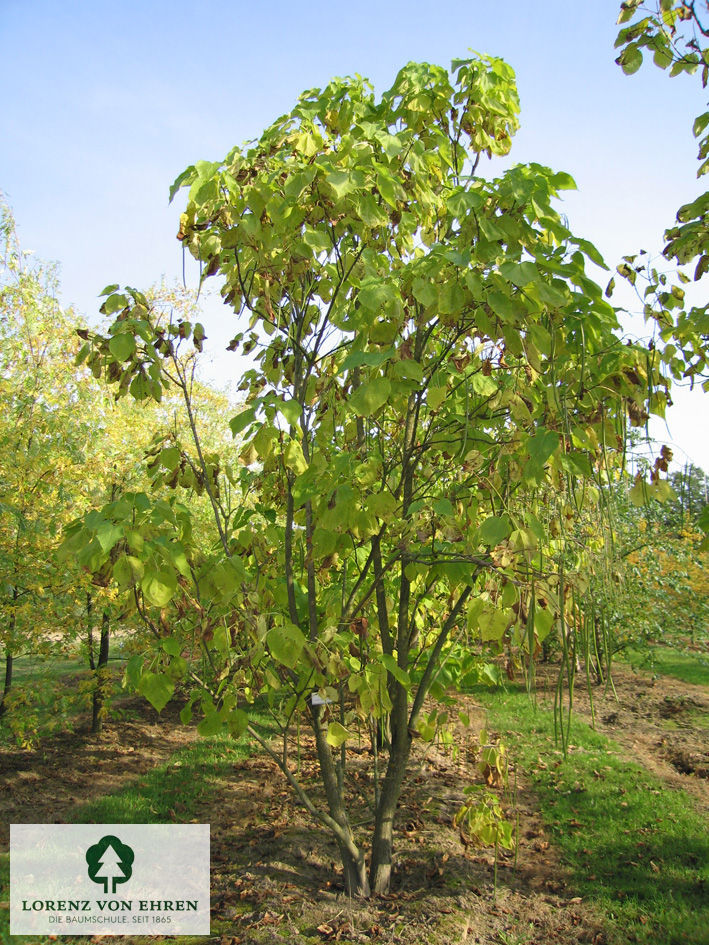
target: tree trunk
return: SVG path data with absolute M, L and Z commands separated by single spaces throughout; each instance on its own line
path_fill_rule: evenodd
M 0 717 L 5 714 L 7 710 L 6 699 L 11 689 L 13 670 L 13 655 L 11 651 L 7 649 L 5 659 L 5 666 L 4 685 L 2 695 L 0 698 Z
M 370 894 L 364 855 L 361 849 L 356 845 L 349 821 L 332 753 L 326 739 L 327 727 L 323 717 L 322 707 L 310 702 L 310 716 L 315 739 L 321 776 L 331 820 L 330 825 L 338 846 L 343 867 L 345 885 L 348 895 L 352 897 L 367 898 Z
M 14 645 L 13 640 L 16 624 L 16 616 L 15 607 L 19 594 L 17 586 L 14 586 L 12 596 L 12 609 L 8 631 L 5 660 L 5 671 L 3 691 L 0 697 L 0 718 L 7 712 L 6 698 L 9 694 L 11 688 L 13 675 L 13 651 Z
M 376 895 L 386 895 L 389 891 L 391 879 L 394 822 L 411 747 L 411 737 L 408 731 L 408 705 L 406 690 L 398 682 L 393 690 L 394 702 L 390 719 L 392 738 L 389 761 L 376 813 L 370 870 L 370 885 L 372 893 Z
M 98 661 L 96 665 L 96 682 L 92 699 L 92 723 L 91 732 L 99 735 L 102 729 L 104 712 L 103 713 L 107 682 L 107 667 L 109 652 L 109 614 L 104 610 L 102 621 Z
M 353 898 L 370 898 L 370 888 L 364 856 L 361 854 L 356 858 L 346 846 L 338 842 L 341 860 L 343 865 L 345 888 L 348 895 Z
M 88 658 L 91 671 L 96 671 L 94 651 L 94 641 L 92 621 L 92 610 L 93 610 L 91 593 L 87 591 L 86 600 L 87 621 L 88 625 L 87 636 Z

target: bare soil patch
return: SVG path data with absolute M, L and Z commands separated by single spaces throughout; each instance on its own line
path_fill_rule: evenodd
M 276 765 L 259 755 L 236 765 L 235 777 L 222 787 L 218 809 L 211 808 L 214 920 L 224 928 L 223 944 L 339 941 L 397 943 L 494 943 L 520 940 L 530 943 L 604 942 L 600 921 L 567 885 L 567 877 L 547 839 L 530 793 L 518 786 L 519 846 L 516 866 L 513 853 L 499 858 L 497 896 L 493 889 L 494 859 L 492 852 L 467 845 L 453 825 L 453 816 L 463 800 L 463 787 L 481 776 L 468 757 L 455 760 L 436 750 L 416 750 L 409 785 L 402 798 L 391 894 L 369 902 L 351 901 L 345 894 L 335 846 L 285 788 Z M 313 745 L 303 745 L 303 775 L 315 777 Z M 350 770 L 354 784 L 366 777 L 355 761 Z M 358 813 L 366 820 L 364 806 Z

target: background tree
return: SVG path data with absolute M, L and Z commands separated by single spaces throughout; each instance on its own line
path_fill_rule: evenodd
M 1 204 L 3 252 L 0 282 L 0 586 L 2 590 L 2 641 L 5 666 L 0 712 L 7 712 L 15 657 L 85 651 L 95 678 L 90 687 L 93 732 L 100 731 L 109 685 L 108 657 L 111 631 L 120 630 L 123 643 L 136 647 L 134 637 L 143 624 L 109 586 L 110 574 L 85 567 L 83 557 L 56 557 L 63 526 L 78 515 L 111 501 L 127 490 L 150 486 L 156 473 L 146 468 L 145 455 L 159 430 L 158 442 L 175 441 L 175 402 L 137 404 L 131 400 L 115 400 L 105 386 L 98 383 L 81 359 L 76 363 L 78 321 L 72 312 L 63 311 L 56 302 L 57 283 L 52 270 L 21 252 L 10 208 Z M 154 293 L 155 303 L 194 311 L 194 300 L 187 294 L 162 288 Z M 10 724 L 27 741 L 26 724 L 17 717 Z M 97 545 L 110 547 L 110 531 L 97 536 Z M 217 396 L 204 394 L 198 402 L 201 411 Z
M 625 257 L 617 271 L 635 287 L 639 275 L 645 285 L 641 296 L 646 320 L 654 320 L 658 328 L 657 337 L 661 350 L 655 357 L 661 357 L 670 376 L 678 380 L 689 378 L 691 386 L 699 379 L 705 391 L 709 389 L 707 366 L 709 362 L 709 304 L 703 299 L 700 287 L 693 287 L 688 299 L 685 288 L 690 282 L 698 283 L 709 269 L 709 192 L 705 192 L 678 209 L 675 224 L 666 231 L 663 257 L 677 262 L 676 282 L 644 253 Z M 662 0 L 648 4 L 641 0 L 626 0 L 621 4 L 618 23 L 622 25 L 615 44 L 622 49 L 617 61 L 627 75 L 637 72 L 643 62 L 643 51 L 652 52 L 654 64 L 674 77 L 684 74 L 699 75 L 704 90 L 709 78 L 709 3 Z M 697 176 L 701 177 L 709 171 L 709 110 L 695 118 L 692 131 L 699 142 Z M 702 547 L 709 547 L 709 510 L 706 506 L 697 523 L 707 536 Z M 686 265 L 695 267 L 688 275 L 681 267 Z
M 675 224 L 666 229 L 663 256 L 681 266 L 693 266 L 689 274 L 678 268 L 678 280 L 675 284 L 645 253 L 627 257 L 618 268 L 619 273 L 635 286 L 638 275 L 644 276 L 646 284 L 642 296 L 646 318 L 656 320 L 663 345 L 662 356 L 673 378 L 702 379 L 704 390 L 709 389 L 707 374 L 709 335 L 709 305 L 695 291 L 686 299 L 684 286 L 691 282 L 699 282 L 709 269 L 709 191 L 704 193 L 679 208 Z M 709 77 L 709 4 L 679 0 L 660 0 L 651 4 L 639 0 L 627 0 L 621 4 L 618 21 L 622 26 L 615 44 L 622 49 L 617 61 L 627 75 L 635 73 L 642 65 L 644 51 L 652 54 L 654 64 L 674 77 L 684 74 L 699 75 L 704 89 Z M 695 118 L 692 131 L 699 142 L 697 176 L 701 177 L 709 171 L 709 110 Z
M 192 657 L 204 657 L 203 674 L 215 677 L 203 643 L 213 637 L 208 608 L 188 590 L 192 572 L 185 553 L 188 548 L 192 562 L 201 561 L 206 574 L 216 565 L 207 523 L 224 522 L 225 527 L 239 511 L 242 498 L 233 469 L 237 457 L 222 418 L 230 413 L 227 397 L 197 381 L 195 352 L 183 358 L 180 348 L 191 335 L 197 307 L 193 293 L 162 286 L 141 297 L 162 334 L 177 339 L 171 369 L 165 370 L 166 390 L 151 388 L 152 398 L 144 396 L 150 375 L 138 373 L 132 392 L 141 402 L 117 400 L 129 418 L 113 427 L 134 453 L 133 475 L 110 479 L 110 495 L 106 491 L 106 482 L 99 477 L 85 500 L 81 515 L 66 528 L 60 559 L 77 565 L 94 583 L 111 594 L 131 632 L 122 636 L 122 650 L 130 657 L 127 678 L 161 710 L 187 669 L 182 650 Z M 86 342 L 76 357 L 79 363 L 87 362 L 96 376 L 101 374 L 101 357 Z M 113 357 L 136 349 L 127 335 L 121 335 L 107 348 Z M 107 647 L 107 627 L 105 610 L 101 626 L 101 653 Z M 169 672 L 161 675 L 152 671 L 169 657 Z M 155 652 L 144 658 L 151 649 L 145 634 L 153 641 Z M 108 375 L 116 380 L 119 372 L 113 367 Z M 130 428 L 137 420 L 142 425 L 138 431 Z M 90 335 L 83 329 L 78 332 L 84 340 Z M 113 286 L 105 293 L 114 301 Z M 201 326 L 194 325 L 199 338 Z
M 674 519 L 681 524 L 686 523 L 696 524 L 703 514 L 706 507 L 709 503 L 709 476 L 700 468 L 689 462 L 682 468 L 670 474 L 669 479 L 677 499 L 669 505 L 668 510 Z
M 71 618 L 71 605 L 62 589 L 62 578 L 48 553 L 65 519 L 70 471 L 81 462 L 83 445 L 90 439 L 90 391 L 71 370 L 71 349 L 75 346 L 69 316 L 56 305 L 54 273 L 25 256 L 18 245 L 13 218 L 4 202 L 0 206 L 2 249 L 0 290 L 0 586 L 2 594 L 2 640 L 5 662 L 5 678 L 1 712 L 12 684 L 13 658 L 17 651 L 41 652 L 59 641 Z
M 612 465 L 622 457 L 627 421 L 638 423 L 665 403 L 665 391 L 644 347 L 619 340 L 616 314 L 585 270 L 585 258 L 604 265 L 594 246 L 570 233 L 552 203 L 560 189 L 575 186 L 569 176 L 535 164 L 517 167 L 490 181 L 475 175 L 480 157 L 507 153 L 517 124 L 518 100 L 512 70 L 499 59 L 476 57 L 442 67 L 410 62 L 378 101 L 364 79 L 343 79 L 303 94 L 294 109 L 220 163 L 200 162 L 181 174 L 172 189 L 190 188 L 178 238 L 203 265 L 203 277 L 220 276 L 224 301 L 241 317 L 229 349 L 255 356 L 256 366 L 244 375 L 245 408 L 231 421 L 232 432 L 243 437 L 241 485 L 249 506 L 225 516 L 214 486 L 216 464 L 194 442 L 194 464 L 214 512 L 215 541 L 207 555 L 191 549 L 186 528 L 163 511 L 160 524 L 184 550 L 184 563 L 163 555 L 160 573 L 166 602 L 195 599 L 212 675 L 207 679 L 163 641 L 161 671 L 152 655 L 148 696 L 170 696 L 176 675 L 196 681 L 206 731 L 246 729 L 280 766 L 305 807 L 335 836 L 349 893 L 386 893 L 390 884 L 395 814 L 414 737 L 433 738 L 448 710 L 430 702 L 443 664 L 483 642 L 534 652 L 539 639 L 558 624 L 564 641 L 578 622 L 588 585 L 588 551 L 603 551 L 603 534 L 585 536 L 583 516 L 598 518 Z M 158 397 L 173 382 L 190 402 L 179 350 L 191 335 L 197 350 L 204 344 L 204 327 L 164 323 L 140 291 L 110 291 L 103 310 L 117 316 L 106 337 L 92 334 L 90 358 L 102 365 L 106 378 L 139 399 Z M 348 746 L 360 731 L 372 737 L 371 802 L 375 817 L 368 858 L 365 838 L 353 825 Z M 303 715 L 313 730 L 324 796 L 322 803 L 296 776 L 287 748 Z M 258 696 L 266 699 L 283 742 L 279 751 L 247 711 Z M 141 593 L 151 596 L 156 537 L 143 543 Z M 79 547 L 87 536 L 78 525 L 71 540 Z M 387 720 L 380 749 L 375 730 Z

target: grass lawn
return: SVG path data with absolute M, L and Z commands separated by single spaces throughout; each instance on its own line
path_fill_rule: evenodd
M 619 661 L 627 663 L 634 669 L 639 669 L 670 676 L 692 684 L 709 686 L 709 659 L 704 658 L 669 647 L 656 646 L 645 648 L 638 648 L 628 647 L 616 657 Z

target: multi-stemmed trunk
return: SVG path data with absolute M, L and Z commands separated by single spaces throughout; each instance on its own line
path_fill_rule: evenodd
M 376 809 L 370 861 L 368 871 L 364 850 L 357 846 L 349 824 L 343 799 L 337 790 L 336 782 L 323 775 L 330 815 L 337 825 L 335 835 L 343 868 L 344 882 L 348 895 L 360 898 L 386 894 L 389 890 L 391 878 L 394 822 L 409 755 L 410 739 L 406 732 L 403 738 L 395 739 L 392 745 L 389 762 Z M 325 763 L 326 770 L 335 771 L 331 756 Z
M 391 736 L 389 757 L 385 776 L 376 800 L 374 828 L 368 879 L 363 872 L 363 854 L 354 844 L 341 791 L 337 790 L 334 763 L 325 738 L 326 731 L 322 718 L 320 707 L 312 713 L 321 771 L 331 814 L 334 820 L 346 827 L 345 844 L 338 838 L 344 869 L 346 889 L 351 896 L 387 895 L 391 885 L 394 824 L 411 749 L 412 732 L 428 692 L 445 643 L 471 592 L 473 585 L 467 585 L 461 592 L 440 630 L 410 708 L 407 688 L 395 680 L 391 680 L 389 691 L 392 703 L 390 718 Z M 398 661 L 400 669 L 404 669 L 409 654 L 402 648 Z M 400 631 L 399 640 L 405 639 Z

